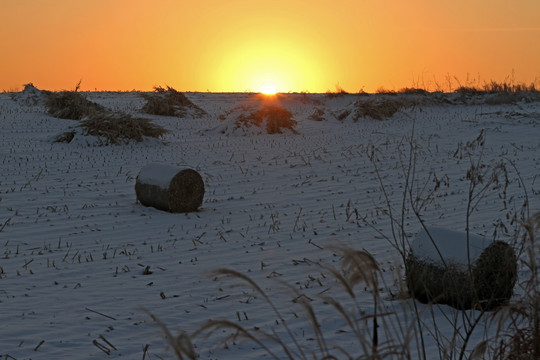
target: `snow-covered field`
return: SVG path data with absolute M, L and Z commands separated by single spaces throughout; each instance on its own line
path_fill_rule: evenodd
M 78 123 L 49 116 L 42 105 L 34 105 L 11 93 L 0 93 L 0 359 L 102 359 L 113 357 L 157 359 L 174 357 L 159 328 L 144 309 L 158 317 L 175 334 L 182 329 L 189 333 L 209 319 L 229 319 L 244 327 L 274 330 L 291 344 L 275 312 L 252 289 L 228 286 L 239 282 L 210 276 L 212 269 L 229 268 L 251 277 L 268 293 L 301 344 L 316 350 L 311 323 L 279 281 L 284 281 L 309 295 L 329 344 L 361 352 L 361 348 L 350 339 L 343 320 L 316 296 L 331 294 L 351 306 L 337 282 L 320 265 L 339 266 L 339 257 L 330 247 L 339 244 L 369 251 L 378 261 L 386 281 L 381 290 L 382 299 L 398 317 L 406 317 L 413 301 L 396 296 L 401 266 L 398 252 L 378 231 L 391 237 L 390 223 L 378 173 L 399 217 L 411 134 L 417 144 L 416 181 L 422 186 L 432 171 L 445 180 L 422 216 L 428 225 L 464 231 L 469 182 L 465 178 L 471 158 L 455 154 L 459 143 L 475 140 L 484 129 L 483 164 L 505 160 L 509 178 L 506 205 L 497 189 L 490 192 L 472 216 L 472 232 L 491 238 L 498 223 L 497 239 L 509 241 L 500 224 L 513 231 L 507 214 L 528 199 L 532 214 L 540 209 L 540 101 L 518 102 L 505 105 L 486 105 L 481 97 L 463 102 L 457 94 L 444 94 L 445 101 L 421 101 L 418 106 L 407 108 L 382 121 L 341 116 L 358 99 L 358 95 L 287 94 L 272 100 L 250 94 L 187 93 L 189 98 L 209 114 L 200 118 L 177 118 L 139 114 L 145 100 L 137 93 L 91 93 L 84 96 L 106 107 L 146 117 L 171 131 L 164 138 L 123 145 L 97 146 L 95 141 L 78 135 L 71 143 L 53 143 L 54 138 Z M 204 179 L 206 191 L 201 211 L 185 214 L 172 214 L 137 204 L 134 182 L 141 167 L 153 161 L 197 170 Z M 271 134 L 236 129 L 230 119 L 243 109 L 259 107 L 263 101 L 276 101 L 293 113 L 298 133 Z M 204 342 L 202 338 L 194 339 L 200 358 L 253 359 L 269 356 L 249 342 L 219 348 L 219 336 Z M 425 312 L 427 324 L 435 317 L 441 332 L 453 333 L 446 315 L 456 312 L 448 306 L 437 306 L 433 312 Z M 373 311 L 373 294 L 358 285 L 356 303 L 367 315 Z M 404 228 L 412 236 L 421 229 L 417 219 L 408 211 Z M 433 357 L 440 357 L 435 342 L 426 331 L 426 348 Z M 484 337 L 484 327 L 471 340 L 471 348 Z M 316 108 L 323 111 L 321 122 L 310 118 Z M 286 357 L 280 346 L 272 346 L 279 358 Z M 373 149 L 378 161 L 369 160 Z

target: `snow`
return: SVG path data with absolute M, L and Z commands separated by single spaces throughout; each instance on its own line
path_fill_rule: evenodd
M 249 289 L 228 286 L 236 282 L 211 276 L 213 268 L 230 268 L 252 277 L 269 295 L 301 344 L 316 349 L 310 322 L 279 281 L 285 282 L 310 296 L 330 345 L 337 345 L 354 352 L 360 349 L 341 318 L 320 300 L 320 294 L 329 295 L 368 314 L 373 313 L 373 293 L 359 285 L 354 304 L 323 267 L 340 265 L 332 246 L 338 244 L 368 251 L 377 259 L 387 285 L 381 286 L 381 300 L 399 319 L 410 319 L 413 300 L 396 297 L 398 280 L 403 276 L 399 255 L 393 243 L 387 203 L 379 181 L 383 182 L 394 216 L 400 215 L 409 140 L 414 129 L 417 156 L 415 181 L 419 189 L 433 184 L 430 172 L 446 180 L 421 215 L 428 226 L 464 231 L 468 184 L 465 176 L 470 163 L 467 157 L 454 157 L 458 143 L 474 140 L 483 128 L 487 137 L 482 162 L 489 163 L 503 157 L 516 166 L 508 166 L 509 183 L 504 200 L 495 189 L 484 198 L 471 218 L 471 232 L 487 239 L 510 240 L 513 228 L 512 209 L 519 209 L 527 197 L 533 213 L 539 210 L 540 137 L 540 101 L 525 101 L 504 105 L 487 105 L 479 99 L 461 103 L 457 95 L 449 94 L 445 102 L 427 103 L 399 111 L 384 122 L 368 118 L 339 121 L 334 116 L 354 107 L 358 95 L 328 97 L 323 94 L 284 94 L 277 98 L 295 116 L 298 134 L 267 134 L 256 131 L 233 131 L 229 117 L 220 121 L 220 115 L 260 106 L 262 98 L 247 94 L 189 93 L 188 98 L 209 113 L 206 117 L 182 119 L 139 114 L 144 101 L 138 93 L 88 93 L 86 97 L 111 109 L 146 117 L 171 131 L 162 139 L 122 145 L 100 146 L 100 142 L 79 133 L 71 143 L 53 143 L 51 139 L 78 124 L 74 121 L 52 118 L 39 103 L 29 106 L 5 93 L 0 98 L 0 359 L 103 359 L 111 357 L 157 359 L 174 357 L 160 330 L 143 309 L 150 311 L 175 333 L 181 330 L 191 333 L 207 319 L 228 319 L 248 328 L 258 327 L 284 335 L 278 317 L 257 293 Z M 134 187 L 136 177 L 144 166 L 153 162 L 197 170 L 204 179 L 206 192 L 200 212 L 175 215 L 137 204 Z M 195 340 L 200 359 L 264 359 L 265 353 L 250 343 L 229 343 L 227 348 L 216 346 L 216 341 Z M 434 318 L 443 336 L 451 336 L 453 328 L 448 319 L 461 319 L 447 306 L 438 306 L 433 312 L 420 310 L 428 323 Z M 409 239 L 421 228 L 411 211 L 404 211 L 403 223 Z M 439 354 L 435 341 L 426 329 L 425 347 L 435 358 Z M 443 241 L 444 252 L 457 257 L 463 254 L 448 241 Z M 483 340 L 484 330 L 472 334 L 471 347 Z M 324 110 L 323 121 L 310 120 L 315 108 Z M 281 347 L 270 345 L 272 350 L 284 357 Z
M 482 237 L 475 234 L 469 234 L 469 238 L 467 241 L 467 233 L 455 231 L 443 228 L 433 227 L 428 227 L 427 231 L 423 229 L 418 233 L 411 245 L 411 252 L 419 259 L 434 264 L 443 264 L 442 259 L 447 266 L 451 264 L 457 266 L 466 267 L 469 262 L 474 263 L 475 261 L 489 245 L 493 243 L 493 240 Z M 467 245 L 469 245 L 469 249 L 467 252 Z
M 155 163 L 151 163 L 142 167 L 142 168 L 137 177 L 139 182 L 145 184 L 149 184 L 157 186 L 163 189 L 168 189 L 171 181 L 182 169 L 177 167 L 165 164 Z

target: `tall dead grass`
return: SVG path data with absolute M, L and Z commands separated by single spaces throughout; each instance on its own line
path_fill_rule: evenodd
M 537 235 L 540 229 L 540 212 L 537 212 L 522 223 L 521 243 L 522 255 L 521 259 L 528 276 L 518 284 L 521 290 L 521 295 L 506 307 L 502 308 L 492 316 L 492 320 L 497 328 L 497 336 L 490 340 L 492 358 L 499 360 L 540 359 L 540 284 L 539 273 Z
M 337 297 L 320 293 L 318 302 L 291 284 L 279 282 L 290 295 L 293 304 L 299 313 L 303 314 L 311 328 L 300 334 L 293 329 L 283 310 L 274 303 L 273 296 L 250 277 L 238 271 L 224 268 L 213 271 L 211 275 L 214 279 L 231 280 L 231 288 L 244 288 L 255 293 L 269 307 L 276 317 L 275 326 L 264 325 L 247 328 L 229 319 L 212 319 L 205 322 L 189 336 L 189 346 L 175 342 L 174 337 L 161 321 L 151 315 L 161 328 L 178 359 L 182 359 L 186 349 L 194 349 L 192 341 L 200 339 L 204 342 L 212 338 L 218 337 L 218 344 L 227 347 L 229 343 L 240 341 L 249 342 L 261 349 L 272 359 L 338 359 L 342 358 L 355 359 L 400 359 L 412 357 L 411 349 L 419 338 L 413 322 L 401 319 L 396 309 L 383 302 L 379 286 L 385 286 L 378 263 L 368 251 L 339 246 L 332 248 L 342 258 L 339 269 L 329 265 L 321 265 L 321 270 L 340 287 L 349 299 L 346 304 Z M 344 328 L 338 332 L 348 334 L 341 344 L 340 337 L 322 330 L 322 322 L 318 309 L 318 305 L 332 309 L 336 319 L 341 319 Z M 361 308 L 357 303 L 358 287 L 365 291 L 364 287 L 373 295 L 373 310 L 368 312 Z M 310 337 L 313 341 L 305 343 L 305 336 Z
M 491 93 L 523 93 L 530 92 L 534 93 L 539 91 L 534 83 L 529 84 L 529 85 L 521 83 L 518 84 L 506 82 L 501 82 L 491 81 L 480 86 L 458 86 L 454 91 L 458 93 L 480 94 Z

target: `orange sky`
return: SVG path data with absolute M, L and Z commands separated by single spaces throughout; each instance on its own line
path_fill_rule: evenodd
M 154 85 L 169 85 L 180 91 L 258 91 L 270 87 L 282 92 L 296 91 L 323 92 L 336 89 L 336 84 L 350 92 L 364 91 L 373 92 L 381 86 L 390 89 L 415 86 L 435 90 L 457 85 L 456 77 L 463 84 L 480 85 L 487 81 L 540 82 L 540 0 L 440 0 L 274 0 L 270 1 L 246 0 L 0 0 L 0 90 L 20 90 L 25 83 L 32 82 L 39 88 L 53 90 L 72 89 L 82 79 L 82 90 L 151 90 Z

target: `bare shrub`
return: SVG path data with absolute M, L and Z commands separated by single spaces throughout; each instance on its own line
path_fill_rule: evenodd
M 148 94 L 141 94 L 147 102 L 141 109 L 143 112 L 154 115 L 167 116 L 172 116 L 185 117 L 187 113 L 187 109 L 191 109 L 194 110 L 195 116 L 202 116 L 207 113 L 192 102 L 182 93 L 177 91 L 173 88 L 167 86 L 167 90 L 159 86 L 154 88 L 155 89 L 154 93 Z

